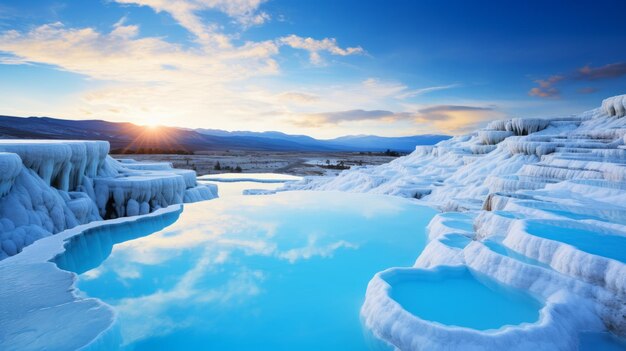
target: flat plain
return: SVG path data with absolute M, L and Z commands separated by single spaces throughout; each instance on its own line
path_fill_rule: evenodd
M 147 162 L 170 162 L 175 168 L 194 169 L 200 175 L 223 173 L 231 173 L 237 166 L 241 168 L 242 173 L 281 173 L 301 176 L 332 175 L 341 171 L 339 165 L 346 167 L 373 165 L 378 165 L 389 162 L 397 157 L 376 153 L 344 152 L 282 152 L 260 151 L 201 151 L 191 155 L 161 154 L 120 154 L 111 156 L 118 159 L 132 159 Z M 218 162 L 220 170 L 215 169 Z

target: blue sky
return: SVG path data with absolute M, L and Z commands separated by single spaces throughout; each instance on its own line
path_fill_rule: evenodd
M 626 1 L 384 1 L 184 0 L 4 1 L 0 3 L 0 113 L 20 116 L 41 115 L 77 119 L 93 119 L 236 130 L 275 130 L 324 137 L 352 134 L 404 135 L 423 133 L 463 133 L 498 118 L 566 115 L 597 107 L 604 97 L 626 93 L 626 28 L 623 24 Z

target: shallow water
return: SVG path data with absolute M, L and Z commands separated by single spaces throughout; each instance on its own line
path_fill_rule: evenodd
M 284 186 L 284 182 L 264 183 L 249 181 L 226 182 L 210 181 L 200 181 L 201 184 L 214 184 L 218 186 L 218 194 L 220 198 L 223 198 L 242 195 L 245 190 L 252 190 L 250 189 L 258 190 L 273 191 Z
M 506 256 L 527 264 L 539 266 L 545 268 L 551 269 L 549 265 L 546 264 L 528 257 L 513 250 L 498 242 L 490 240 L 486 240 L 482 243 L 491 250 L 501 255 Z
M 262 173 L 225 173 L 223 174 L 206 175 L 199 178 L 200 184 L 212 184 L 218 186 L 218 193 L 220 198 L 242 195 L 246 190 L 257 190 L 273 192 L 275 190 L 284 186 L 286 182 L 299 180 L 302 178 L 295 176 L 282 174 Z
M 475 275 L 466 269 L 442 267 L 434 272 L 429 272 L 410 270 L 402 270 L 386 281 L 391 285 L 390 297 L 396 301 L 407 311 L 424 320 L 437 322 L 446 325 L 464 327 L 481 330 L 498 329 L 506 325 L 513 325 L 536 322 L 539 318 L 539 312 L 542 306 L 539 302 L 530 296 L 518 290 L 507 288 L 492 281 L 485 277 Z
M 223 173 L 219 174 L 212 174 L 204 175 L 197 178 L 200 180 L 210 180 L 224 182 L 254 181 L 258 182 L 271 183 L 276 182 L 280 183 L 288 181 L 296 181 L 302 179 L 302 177 L 285 174 L 271 173 Z
M 423 230 L 436 211 L 404 199 L 384 196 L 328 192 L 290 192 L 266 196 L 234 196 L 186 206 L 175 223 L 153 234 L 137 238 L 133 234 L 137 229 L 125 224 L 109 228 L 108 239 L 97 239 L 92 235 L 71 243 L 65 256 L 57 260 L 63 268 L 81 272 L 77 284 L 81 294 L 99 298 L 114 308 L 119 315 L 115 330 L 119 331 L 124 348 L 136 350 L 209 349 L 252 350 L 358 350 L 378 347 L 361 327 L 359 312 L 369 280 L 377 272 L 392 266 L 411 266 L 427 241 Z

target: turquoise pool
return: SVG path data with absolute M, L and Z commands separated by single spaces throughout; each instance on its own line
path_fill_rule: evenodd
M 384 279 L 391 285 L 390 297 L 396 301 L 406 310 L 421 319 L 440 323 L 445 325 L 463 327 L 480 330 L 487 330 L 498 329 L 506 325 L 517 325 L 523 323 L 533 323 L 539 321 L 539 311 L 543 307 L 540 302 L 522 291 L 505 287 L 488 278 L 461 267 L 442 267 L 432 271 L 405 269 L 400 269 L 388 274 Z
M 60 267 L 79 273 L 77 286 L 81 294 L 101 299 L 115 309 L 118 316 L 115 329 L 121 344 L 114 347 L 132 350 L 193 350 L 360 350 L 379 347 L 362 327 L 359 312 L 369 280 L 377 272 L 393 266 L 411 266 L 426 244 L 425 227 L 436 211 L 405 199 L 384 196 L 330 192 L 290 192 L 266 196 L 235 196 L 185 206 L 183 212 L 171 214 L 156 223 L 121 224 L 89 233 L 69 243 L 66 253 L 55 260 Z
M 562 226 L 560 221 L 553 221 L 549 223 L 545 223 L 536 221 L 528 221 L 527 230 L 530 234 L 547 239 L 562 242 L 571 245 L 580 250 L 592 254 L 602 256 L 616 260 L 626 264 L 626 236 L 606 234 L 588 230 L 581 228 L 570 228 L 566 226 Z

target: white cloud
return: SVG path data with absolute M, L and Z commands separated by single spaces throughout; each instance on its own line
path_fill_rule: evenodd
M 220 127 L 229 128 L 228 122 L 235 123 L 258 116 L 260 112 L 279 108 L 286 103 L 293 105 L 312 103 L 315 99 L 315 94 L 296 93 L 286 94 L 262 88 L 246 86 L 245 82 L 252 78 L 276 76 L 281 72 L 276 59 L 284 43 L 282 39 L 243 43 L 237 46 L 229 42 L 225 45 L 204 45 L 186 47 L 159 37 L 142 37 L 140 26 L 129 24 L 125 17 L 113 24 L 110 32 L 99 32 L 92 28 L 70 28 L 59 22 L 40 26 L 24 32 L 11 30 L 0 33 L 0 51 L 7 54 L 0 56 L 0 63 L 23 64 L 42 63 L 54 66 L 65 71 L 81 74 L 99 82 L 93 88 L 82 93 L 79 98 L 74 97 L 73 111 L 64 111 L 65 116 L 83 116 L 136 121 L 148 120 L 175 125 L 190 119 L 197 120 L 192 124 L 208 126 L 213 117 L 227 121 Z M 318 51 L 323 50 L 331 54 L 348 55 L 355 52 L 353 48 L 343 49 L 337 46 L 334 39 L 314 40 L 310 38 L 302 42 L 314 43 L 319 46 L 303 48 Z M 268 124 L 258 120 L 251 128 Z M 48 110 L 41 112 L 49 115 L 55 111 Z M 298 36 L 290 36 L 291 40 L 297 40 Z
M 297 103 L 300 104 L 307 104 L 315 102 L 319 100 L 319 97 L 316 95 L 306 93 L 298 92 L 284 92 L 277 96 L 280 101 Z
M 110 36 L 117 36 L 123 38 L 128 39 L 136 37 L 139 33 L 139 26 L 135 25 L 126 25 L 127 18 L 123 17 L 117 22 L 113 25 L 113 29 Z
M 249 42 L 237 47 L 219 49 L 207 47 L 195 48 L 186 48 L 159 38 L 136 38 L 138 27 L 119 24 L 109 33 L 99 33 L 90 28 L 79 29 L 67 28 L 59 23 L 39 27 L 25 33 L 10 31 L 0 35 L 0 50 L 13 54 L 13 61 L 43 63 L 55 66 L 63 70 L 81 74 L 105 83 L 95 84 L 93 88 L 84 92 L 73 101 L 75 110 L 64 113 L 79 116 L 89 115 L 114 120 L 155 121 L 166 124 L 178 124 L 182 121 L 203 118 L 211 116 L 236 118 L 254 113 L 254 108 L 259 102 L 245 100 L 245 94 L 232 86 L 252 77 L 276 75 L 280 70 L 274 58 L 278 53 L 278 48 L 272 41 Z M 49 110 L 42 113 L 50 114 Z
M 337 111 L 311 114 L 300 116 L 293 121 L 293 123 L 300 126 L 309 127 L 321 126 L 337 124 L 348 122 L 356 122 L 372 120 L 381 121 L 394 121 L 405 116 L 390 111 L 382 110 L 369 110 L 355 109 L 357 110 Z
M 445 90 L 455 88 L 460 86 L 460 84 L 449 84 L 447 85 L 435 86 L 417 89 L 411 90 L 406 91 L 398 95 L 398 98 L 403 99 L 410 98 L 436 91 Z
M 239 42 L 222 33 L 213 25 L 203 23 L 200 13 L 205 10 L 222 11 L 239 23 L 261 22 L 260 0 L 193 0 L 177 1 L 155 0 L 115 0 L 119 3 L 148 6 L 158 12 L 166 12 L 197 38 L 196 42 L 188 46 L 160 37 L 142 36 L 141 27 L 122 18 L 106 32 L 90 28 L 70 28 L 59 22 L 40 26 L 24 31 L 11 30 L 0 32 L 0 64 L 47 64 L 62 70 L 83 75 L 91 81 L 89 89 L 65 97 L 55 106 L 34 101 L 25 102 L 14 97 L 0 97 L 7 111 L 19 114 L 42 114 L 70 118 L 101 118 L 116 121 L 129 121 L 141 124 L 146 122 L 193 127 L 262 130 L 275 129 L 324 137 L 355 133 L 403 134 L 447 130 L 451 127 L 443 122 L 422 121 L 407 117 L 425 106 L 404 106 L 404 100 L 438 90 L 454 88 L 456 83 L 415 89 L 399 82 L 371 78 L 355 82 L 342 82 L 294 86 L 281 70 L 278 58 L 283 47 L 305 50 L 314 66 L 324 64 L 323 55 L 346 56 L 364 54 L 362 47 L 341 47 L 334 38 L 317 39 L 292 35 L 261 41 Z M 363 119 L 356 115 L 371 116 L 372 112 L 385 110 L 387 115 Z M 457 117 L 458 122 L 469 120 Z
M 43 25 L 25 33 L 10 31 L 0 35 L 0 51 L 8 52 L 19 58 L 24 62 L 35 62 L 53 65 L 65 70 L 85 75 L 95 79 L 125 82 L 161 82 L 188 81 L 202 77 L 220 81 L 246 78 L 252 76 L 277 73 L 277 66 L 272 57 L 279 49 L 270 41 L 254 43 L 250 42 L 238 47 L 218 50 L 210 48 L 185 48 L 157 37 L 136 38 L 139 27 L 119 24 L 109 33 L 100 33 L 91 28 L 69 29 L 59 22 L 51 24 Z M 164 67 L 175 67 L 178 69 L 164 69 Z
M 309 53 L 310 62 L 315 65 L 322 65 L 324 62 L 320 54 L 322 52 L 327 52 L 333 55 L 344 56 L 359 54 L 363 54 L 364 50 L 360 47 L 354 47 L 342 48 L 338 46 L 336 40 L 333 38 L 325 38 L 321 40 L 317 40 L 309 37 L 305 38 L 295 35 L 291 35 L 279 39 L 280 43 L 284 44 L 296 49 L 302 49 L 308 51 Z
M 411 89 L 407 86 L 398 82 L 394 82 L 382 81 L 373 77 L 363 81 L 363 86 L 371 91 L 401 100 L 423 95 L 435 91 L 444 90 L 459 87 L 461 84 L 453 84 L 434 86 L 415 89 Z
M 432 105 L 420 108 L 415 115 L 415 121 L 418 123 L 428 123 L 438 130 L 448 133 L 457 134 L 470 132 L 490 121 L 497 119 L 502 119 L 507 116 L 494 106 L 490 105 Z
M 155 12 L 165 12 L 169 14 L 183 27 L 196 36 L 198 40 L 206 44 L 214 44 L 220 47 L 227 47 L 231 46 L 228 36 L 218 32 L 215 25 L 205 24 L 202 20 L 198 13 L 202 11 L 211 10 L 216 10 L 224 13 L 235 20 L 236 22 L 245 27 L 262 24 L 270 18 L 268 14 L 258 10 L 264 0 L 178 0 L 174 1 L 170 0 L 113 0 L 119 3 L 151 7 Z
M 491 120 L 504 118 L 504 114 L 493 106 L 479 105 L 475 106 L 457 105 L 428 105 L 424 106 L 416 106 L 405 111 L 395 112 L 384 110 L 364 110 L 360 109 L 343 111 L 336 111 L 308 114 L 293 114 L 288 116 L 290 122 L 301 127 L 326 127 L 344 124 L 354 124 L 375 123 L 379 128 L 387 124 L 410 124 L 426 126 L 431 130 L 452 134 L 470 131 Z
M 362 82 L 362 89 L 366 91 L 370 94 L 383 97 L 396 97 L 403 92 L 407 91 L 408 87 L 403 84 L 398 82 L 382 81 L 378 79 L 374 78 L 368 78 Z

